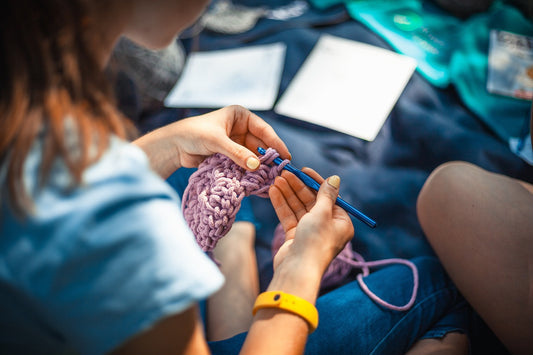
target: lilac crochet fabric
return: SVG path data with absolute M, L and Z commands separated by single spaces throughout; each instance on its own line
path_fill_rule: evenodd
M 268 189 L 280 173 L 282 168 L 290 161 L 286 160 L 280 165 L 271 164 L 279 155 L 276 150 L 269 148 L 264 155 L 259 157 L 261 164 L 257 170 L 252 172 L 243 169 L 227 157 L 219 153 L 213 155 L 207 158 L 199 165 L 198 170 L 191 175 L 188 185 L 184 192 L 182 200 L 182 208 L 185 219 L 195 236 L 198 243 L 204 251 L 212 251 L 220 238 L 227 234 L 235 220 L 235 216 L 240 208 L 241 202 L 245 196 L 256 195 L 263 197 L 268 197 Z

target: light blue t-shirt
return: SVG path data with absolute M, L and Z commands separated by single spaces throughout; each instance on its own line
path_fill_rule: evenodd
M 62 163 L 54 164 L 48 185 L 39 191 L 35 188 L 40 164 L 40 146 L 37 142 L 25 163 L 25 182 L 32 193 L 35 207 L 34 213 L 22 221 L 15 219 L 6 206 L 5 173 L 0 171 L 0 183 L 2 187 L 2 208 L 0 212 L 0 349 L 11 354 L 55 354 L 68 353 L 97 354 L 108 352 L 138 333 L 149 328 L 164 317 L 181 312 L 216 291 L 223 284 L 223 276 L 213 262 L 201 251 L 182 216 L 178 197 L 168 184 L 151 171 L 146 155 L 139 148 L 114 138 L 110 147 L 100 160 L 85 171 L 82 186 L 69 190 L 69 175 Z

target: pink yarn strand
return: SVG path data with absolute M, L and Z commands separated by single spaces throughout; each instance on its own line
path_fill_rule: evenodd
M 339 258 L 345 262 L 355 267 L 362 269 L 363 273 L 357 274 L 357 281 L 364 292 L 374 301 L 382 306 L 395 311 L 404 311 L 410 309 L 413 305 L 416 299 L 419 285 L 419 279 L 418 270 L 415 264 L 409 260 L 397 258 L 384 259 L 382 260 L 367 262 L 357 253 L 358 260 L 353 260 L 339 255 Z M 391 264 L 401 264 L 410 268 L 413 275 L 413 289 L 410 300 L 405 305 L 401 306 L 394 305 L 383 300 L 370 290 L 362 278 L 369 275 L 369 268 L 379 266 L 389 265 Z
M 322 288 L 337 286 L 345 280 L 352 268 L 357 268 L 362 271 L 356 277 L 361 288 L 369 298 L 383 307 L 397 311 L 404 311 L 410 309 L 414 304 L 418 292 L 419 282 L 418 270 L 415 264 L 408 260 L 396 258 L 367 262 L 359 253 L 353 251 L 352 245 L 349 241 L 345 247 L 330 264 L 325 272 L 321 282 Z M 400 264 L 408 266 L 411 270 L 413 274 L 413 290 L 410 300 L 404 305 L 400 306 L 394 305 L 383 300 L 370 290 L 363 279 L 370 274 L 370 268 L 380 266 L 389 265 L 392 264 Z M 285 234 L 280 223 L 275 230 L 272 245 L 272 255 L 275 255 L 285 240 Z

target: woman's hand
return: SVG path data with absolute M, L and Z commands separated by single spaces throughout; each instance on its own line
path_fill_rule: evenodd
M 347 213 L 341 208 L 335 204 L 339 189 L 340 179 L 336 176 L 331 176 L 324 184 L 324 179 L 312 169 L 306 168 L 302 170 L 323 185 L 317 194 L 291 173 L 284 171 L 281 176 L 276 179 L 269 192 L 271 200 L 286 235 L 286 239 L 273 260 L 275 269 L 289 258 L 308 259 L 320 267 L 323 273 L 329 264 L 344 247 L 346 243 L 352 239 L 354 232 L 352 223 Z
M 290 159 L 290 154 L 285 144 L 277 135 L 271 126 L 259 117 L 241 106 L 229 106 L 203 115 L 181 120 L 158 129 L 138 139 L 134 143 L 138 145 L 146 152 L 154 169 L 165 178 L 181 167 L 197 167 L 204 158 L 215 153 L 221 153 L 227 156 L 240 166 L 248 170 L 258 169 L 259 161 L 255 153 L 258 146 L 275 148 L 283 159 Z
M 285 292 L 304 299 L 314 305 L 316 301 L 324 271 L 333 259 L 353 236 L 353 226 L 346 212 L 334 204 L 339 190 L 340 179 L 336 176 L 330 177 L 327 182 L 311 169 L 302 170 L 322 184 L 318 194 L 306 186 L 294 174 L 284 171 L 269 190 L 270 198 L 286 234 L 286 240 L 274 258 L 274 273 L 267 290 Z M 285 353 L 303 353 L 309 328 L 307 322 L 301 317 L 285 310 L 274 308 L 263 308 L 257 312 L 241 352 L 246 353 L 266 353 L 270 354 Z M 270 339 L 276 339 L 275 343 Z

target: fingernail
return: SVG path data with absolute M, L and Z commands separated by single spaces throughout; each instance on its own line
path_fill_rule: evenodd
M 257 158 L 253 157 L 249 157 L 246 162 L 246 166 L 250 169 L 254 170 L 258 168 L 260 164 L 260 162 Z
M 329 177 L 327 181 L 329 185 L 335 188 L 336 189 L 338 189 L 340 185 L 340 177 L 336 175 L 332 175 L 334 176 Z

